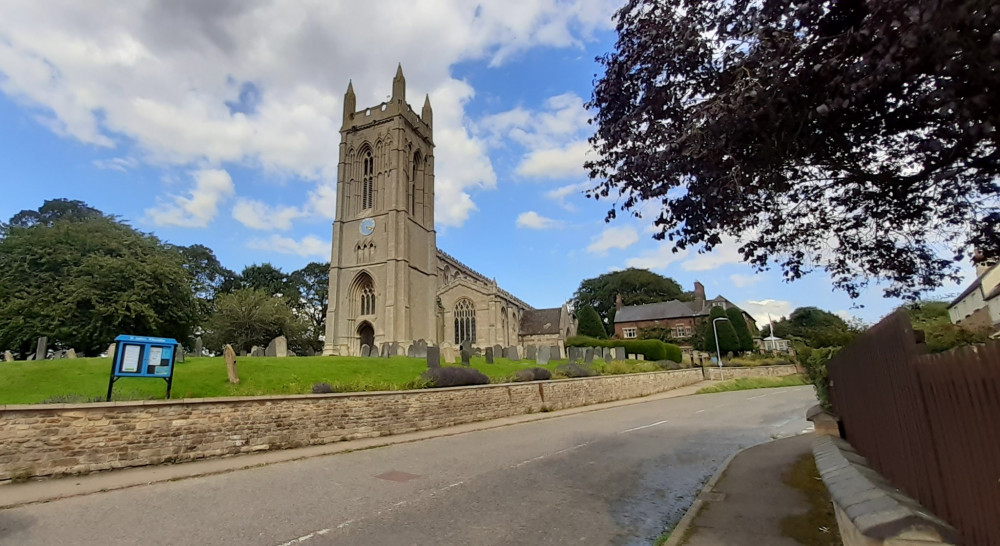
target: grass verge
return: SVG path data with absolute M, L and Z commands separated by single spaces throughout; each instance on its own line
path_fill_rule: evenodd
M 753 389 L 797 386 L 809 384 L 805 376 L 801 374 L 787 376 L 743 378 L 725 381 L 718 384 L 699 389 L 695 394 L 703 394 Z
M 783 478 L 785 484 L 802 492 L 808 499 L 810 510 L 804 514 L 788 516 L 781 523 L 782 533 L 800 544 L 811 546 L 837 546 L 842 544 L 831 499 L 827 490 L 819 475 L 813 455 L 809 453 L 802 456 Z

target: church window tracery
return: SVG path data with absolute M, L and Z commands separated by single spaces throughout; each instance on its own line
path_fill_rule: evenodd
M 361 198 L 362 210 L 372 209 L 374 205 L 374 161 L 370 149 L 366 149 L 362 156 L 363 167 L 362 190 L 362 194 Z
M 376 308 L 376 294 L 374 288 L 374 283 L 369 273 L 361 272 L 352 284 L 352 288 L 351 292 L 352 298 L 352 307 L 358 310 L 359 315 L 374 315 Z
M 476 343 L 476 328 L 475 309 L 473 303 L 467 299 L 462 299 L 456 304 L 455 311 L 455 343 L 460 344 L 467 340 Z

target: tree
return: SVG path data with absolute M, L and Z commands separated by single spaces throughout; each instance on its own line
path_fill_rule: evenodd
M 591 337 L 605 340 L 608 336 L 606 331 L 597 312 L 593 307 L 587 306 L 582 306 L 577 312 L 577 318 L 578 324 L 577 331 L 578 335 Z
M 297 302 L 298 296 L 287 275 L 269 263 L 247 265 L 240 275 L 241 280 L 240 287 L 266 292 L 270 295 L 280 295 L 293 304 Z
M 181 246 L 174 247 L 181 257 L 184 269 L 192 276 L 192 290 L 198 306 L 200 324 L 211 315 L 215 298 L 218 293 L 227 291 L 231 292 L 238 281 L 238 275 L 221 264 L 211 249 L 202 245 L 196 244 L 187 247 Z
M 82 220 L 106 217 L 102 212 L 81 201 L 64 199 L 45 200 L 43 205 L 36 210 L 23 210 L 14 215 L 7 224 L 0 224 L 0 235 L 5 234 L 11 227 L 24 227 L 42 226 L 51 227 L 56 221 L 63 220 L 78 221 Z
M 620 211 L 635 211 L 645 200 L 661 201 L 655 238 L 671 240 L 674 250 L 703 247 L 706 251 L 734 237 L 743 259 L 761 271 L 776 263 L 790 281 L 817 267 L 825 268 L 838 288 L 855 298 L 870 281 L 883 282 L 885 295 L 912 298 L 958 276 L 958 264 L 977 248 L 985 260 L 1000 257 L 1000 183 L 1000 102 L 991 99 L 1000 85 L 1000 12 L 993 1 L 828 0 L 683 0 L 676 2 L 629 0 L 618 12 L 616 50 L 598 59 L 605 67 L 588 106 L 594 109 L 596 159 L 586 164 L 597 184 L 589 193 L 595 197 L 617 196 L 607 220 Z
M 310 323 L 310 336 L 314 350 L 321 349 L 320 336 L 325 335 L 325 326 L 328 307 L 329 279 L 329 263 L 312 262 L 289 275 L 289 283 L 294 287 L 300 298 L 298 310 Z
M 924 331 L 926 348 L 930 352 L 935 353 L 967 345 L 986 342 L 993 329 L 988 325 L 966 327 L 952 323 L 948 313 L 948 303 L 940 301 L 920 301 L 906 306 L 913 329 Z
M 726 320 L 715 323 L 715 327 L 718 335 L 718 345 L 720 350 L 723 354 L 731 352 L 736 353 L 740 353 L 740 342 L 734 325 L 731 320 Z M 702 327 L 703 351 L 714 353 L 717 352 L 715 332 L 712 323 L 715 318 L 728 318 L 726 312 L 720 307 L 712 307 L 709 318 Z
M 265 346 L 274 338 L 283 335 L 288 339 L 289 345 L 293 345 L 307 328 L 306 324 L 296 316 L 282 298 L 276 297 L 263 290 L 245 288 L 237 290 L 232 293 L 219 295 L 216 300 L 214 312 L 208 323 L 207 342 L 208 346 L 218 351 L 226 344 L 230 344 L 238 351 L 250 351 L 253 346 Z
M 754 347 L 753 339 L 746 321 L 741 310 L 735 307 L 730 307 L 724 312 L 733 326 L 738 339 L 740 352 L 752 351 Z
M 684 298 L 684 294 L 676 281 L 644 269 L 630 268 L 625 270 L 608 273 L 582 281 L 573 298 L 574 308 L 580 309 L 585 306 L 594 307 L 602 321 L 609 329 L 613 329 L 616 298 L 620 293 L 624 305 L 634 305 L 658 302 Z
M 26 228 L 14 221 L 0 243 L 0 342 L 0 346 L 17 348 L 22 355 L 29 354 L 36 338 L 45 335 L 57 347 L 72 348 L 87 355 L 99 355 L 118 334 L 150 335 L 186 339 L 197 319 L 190 277 L 183 267 L 180 256 L 153 236 L 140 233 L 128 226 L 98 212 L 94 215 L 64 217 L 53 221 L 34 221 Z
M 774 332 L 777 337 L 801 341 L 811 348 L 832 347 L 840 347 L 849 344 L 858 332 L 857 328 L 850 325 L 842 318 L 832 313 L 813 307 L 803 307 L 795 309 L 787 318 L 774 321 Z M 769 327 L 764 335 L 770 335 Z

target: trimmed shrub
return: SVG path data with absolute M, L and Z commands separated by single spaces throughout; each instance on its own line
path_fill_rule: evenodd
M 328 383 L 323 382 L 319 382 L 312 386 L 312 393 L 316 394 L 320 394 L 331 393 L 335 392 L 332 386 Z
M 587 336 L 602 339 L 607 339 L 607 333 L 600 317 L 596 310 L 589 306 L 583 306 L 577 313 L 578 326 L 577 328 L 580 336 Z
M 537 367 L 532 368 L 517 370 L 512 379 L 515 382 L 524 382 L 540 380 L 546 380 L 551 379 L 552 375 L 548 369 Z
M 431 368 L 422 373 L 420 378 L 426 381 L 428 387 L 434 388 L 490 384 L 489 378 L 477 369 L 469 367 L 461 367 L 447 366 L 438 368 Z
M 556 374 L 567 378 L 590 377 L 596 375 L 595 371 L 587 366 L 575 363 L 568 363 L 556 367 L 555 372 Z
M 742 311 L 735 307 L 731 307 L 726 310 L 726 315 L 729 319 L 735 330 L 739 344 L 739 350 L 743 352 L 753 351 L 754 347 L 753 339 L 746 321 L 743 316 Z

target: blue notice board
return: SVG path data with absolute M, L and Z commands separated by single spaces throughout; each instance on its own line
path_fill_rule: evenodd
M 112 368 L 107 397 L 110 402 L 113 385 L 116 380 L 122 377 L 144 377 L 164 379 L 167 383 L 167 398 L 170 397 L 175 354 L 178 343 L 175 339 L 141 336 L 121 335 L 115 338 L 116 348 L 112 360 Z

